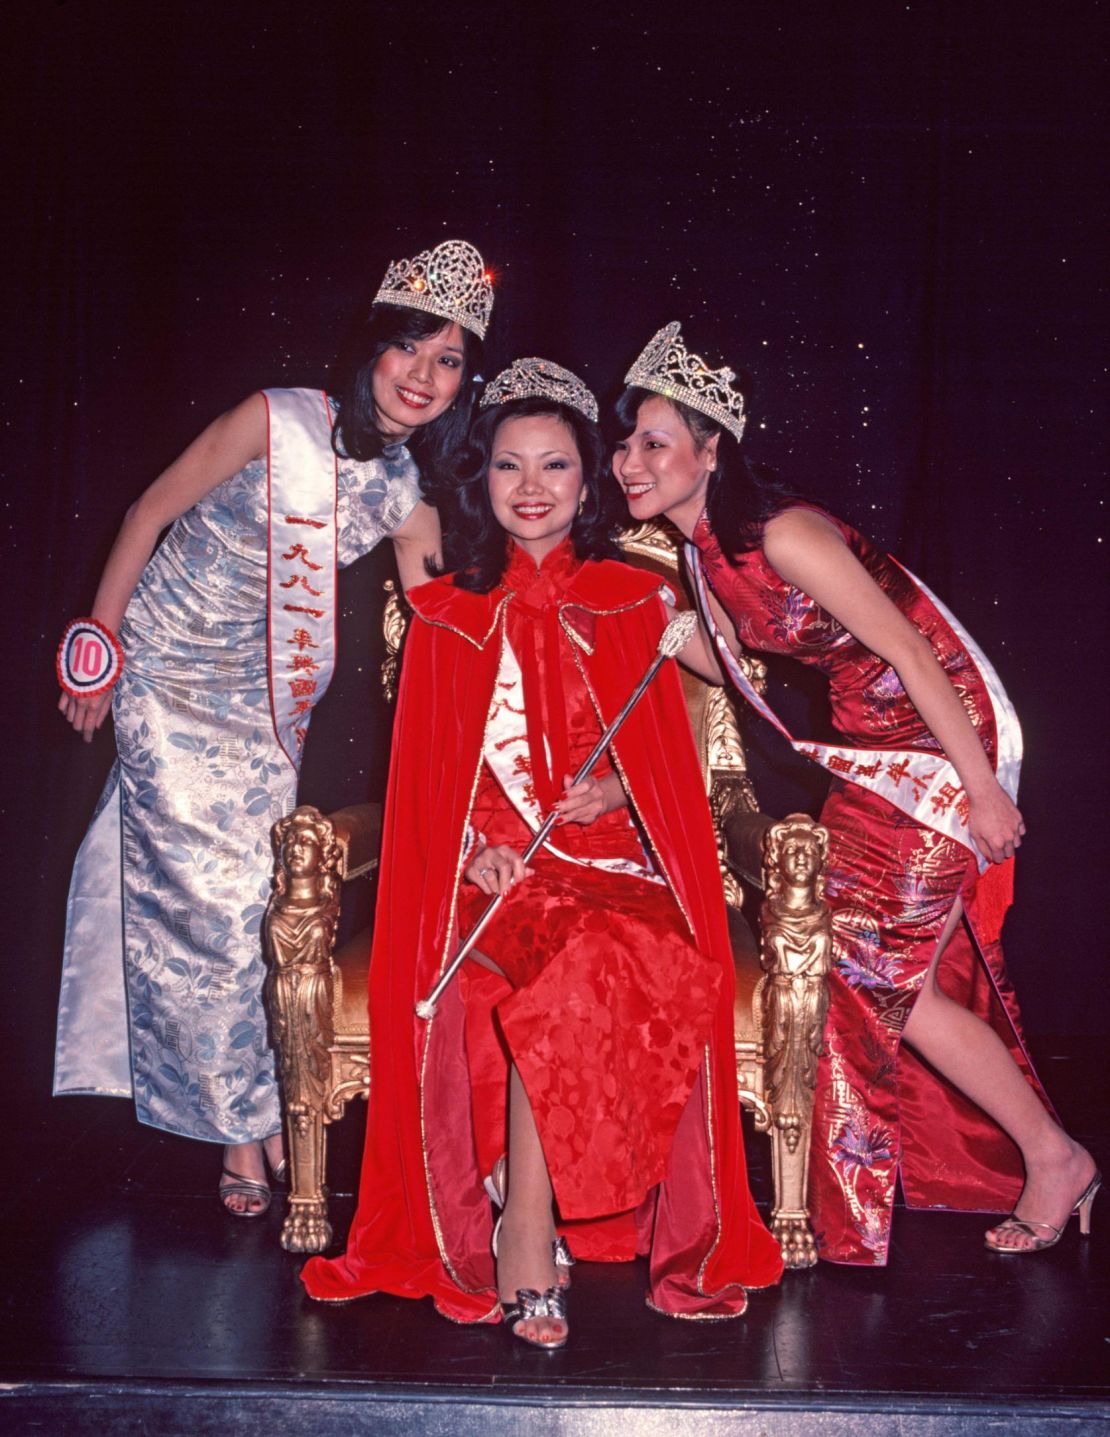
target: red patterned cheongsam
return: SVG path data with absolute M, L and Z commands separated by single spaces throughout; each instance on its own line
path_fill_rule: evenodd
M 1023 1170 L 1018 1149 L 994 1122 L 900 1043 L 901 1033 L 936 949 L 937 941 L 956 897 L 963 896 L 967 918 L 946 947 L 938 978 L 944 991 L 994 1026 L 1033 1085 L 1038 1086 L 1023 1045 L 1017 1005 L 1007 980 L 995 924 L 985 923 L 976 862 L 970 848 L 925 825 L 880 795 L 835 775 L 820 818 L 830 831 L 827 895 L 833 915 L 835 961 L 816 1101 L 810 1171 L 810 1204 L 821 1257 L 847 1263 L 881 1265 L 887 1260 L 896 1174 L 910 1206 L 1008 1212 L 1020 1194 Z M 791 656 L 819 669 L 829 680 L 833 723 L 848 743 L 863 749 L 942 753 L 889 664 L 866 648 L 803 591 L 781 578 L 758 549 L 726 560 L 703 515 L 693 537 L 704 575 L 747 648 Z M 998 735 L 989 693 L 974 659 L 935 603 L 901 567 L 852 528 L 826 514 L 883 592 L 929 641 L 994 764 Z

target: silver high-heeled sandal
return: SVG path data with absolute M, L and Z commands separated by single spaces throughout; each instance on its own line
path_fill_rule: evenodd
M 217 1193 L 221 1205 L 229 1215 L 239 1218 L 261 1218 L 268 1211 L 271 1204 L 272 1196 L 270 1187 L 264 1182 L 252 1180 L 224 1165 Z M 254 1209 L 248 1206 L 237 1208 L 229 1206 L 227 1200 L 229 1196 L 242 1197 L 246 1203 L 258 1202 L 262 1205 Z M 223 1178 L 231 1178 L 232 1182 L 224 1182 Z
M 567 1298 L 564 1288 L 557 1285 L 547 1289 L 542 1293 L 534 1289 L 518 1289 L 515 1303 L 501 1303 L 502 1322 L 510 1336 L 527 1344 L 545 1351 L 556 1351 L 565 1346 L 569 1337 L 569 1325 L 567 1321 Z M 553 1338 L 531 1337 L 524 1332 L 517 1330 L 517 1326 L 533 1319 L 545 1317 L 559 1321 L 567 1325 L 567 1329 L 561 1336 Z
M 1102 1183 L 1102 1174 L 1097 1170 L 1060 1228 L 1046 1222 L 1018 1218 L 1015 1214 L 1011 1214 L 995 1231 L 1019 1234 L 1032 1240 L 1023 1246 L 992 1240 L 989 1234 L 985 1239 L 985 1244 L 989 1250 L 1005 1255 L 1019 1255 L 1044 1251 L 1054 1246 L 1060 1241 L 1072 1215 L 1077 1214 L 1079 1218 L 1079 1227 L 1081 1236 L 1089 1236 L 1092 1210 L 1094 1198 Z M 1041 1236 L 1035 1229 L 1047 1230 L 1050 1236 Z
M 517 1289 L 515 1303 L 500 1302 L 503 1329 L 512 1337 L 540 1350 L 555 1351 L 565 1346 L 569 1336 L 569 1325 L 567 1321 L 567 1295 L 569 1280 L 565 1283 L 561 1281 L 541 1292 L 536 1289 Z M 517 1325 L 542 1316 L 567 1324 L 567 1331 L 559 1338 L 530 1337 L 525 1333 L 517 1330 Z M 485 1186 L 493 1201 L 503 1208 L 505 1199 L 494 1196 L 495 1192 L 499 1195 L 504 1191 L 504 1158 L 495 1167 L 495 1172 L 485 1179 Z M 491 1248 L 494 1259 L 498 1259 L 498 1243 L 504 1213 L 496 1219 L 491 1238 Z M 553 1253 L 557 1253 L 562 1239 L 557 1239 L 552 1245 Z M 501 1177 L 501 1183 L 497 1184 L 496 1177 Z

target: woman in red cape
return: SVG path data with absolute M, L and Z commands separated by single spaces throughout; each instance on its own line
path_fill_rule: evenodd
M 910 1205 L 1014 1212 L 985 1236 L 990 1249 L 1023 1254 L 1054 1245 L 1075 1206 L 1085 1232 L 1100 1179 L 1091 1156 L 1059 1127 L 1028 1061 L 999 939 L 1024 825 L 1014 802 L 1022 748 L 1016 718 L 992 667 L 957 621 L 922 584 L 847 524 L 760 481 L 738 452 L 745 410 L 731 370 L 715 370 L 685 348 L 677 322 L 659 331 L 631 368 L 617 412 L 623 429 L 612 464 L 636 523 L 664 513 L 683 533 L 700 604 L 725 669 L 744 688 L 734 657 L 737 642 L 813 664 L 827 677 L 838 743 L 794 745 L 830 769 L 834 781 L 821 816 L 830 833 L 828 884 L 835 956 L 814 1112 L 809 1199 L 820 1256 L 832 1261 L 878 1265 L 887 1260 L 896 1179 Z M 790 739 L 758 693 L 744 693 Z
M 458 573 L 416 589 L 396 719 L 370 980 L 371 1090 L 359 1206 L 343 1257 L 306 1263 L 302 1279 L 313 1298 L 337 1301 L 376 1291 L 431 1298 L 442 1314 L 460 1322 L 505 1320 L 514 1334 L 549 1348 L 566 1342 L 564 1246 L 556 1243 L 552 1201 L 579 1258 L 614 1262 L 649 1254 L 649 1305 L 677 1318 L 729 1318 L 745 1311 L 745 1289 L 776 1283 L 783 1262 L 747 1191 L 733 1058 L 731 955 L 711 825 L 677 670 L 666 662 L 593 776 L 573 788 L 568 780 L 652 661 L 668 616 L 657 579 L 607 558 L 611 526 L 599 493 L 601 450 L 594 399 L 575 377 L 544 361 L 520 361 L 489 386 L 471 438 L 477 458 L 459 501 L 471 560 Z M 413 1012 L 494 892 L 507 898 L 481 940 L 483 962 L 466 964 L 426 1024 Z M 518 854 L 552 805 L 563 820 L 526 872 Z M 506 1201 L 495 1270 L 490 1190 Z M 500 1157 L 508 1149 L 507 1196 Z

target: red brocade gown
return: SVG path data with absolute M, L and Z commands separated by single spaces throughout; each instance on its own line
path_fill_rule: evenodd
M 677 670 L 666 663 L 612 745 L 631 804 L 588 825 L 559 825 L 483 935 L 479 946 L 505 976 L 468 961 L 426 1025 L 412 1013 L 488 900 L 461 876 L 476 842 L 524 847 L 533 833 L 522 815 L 546 813 L 650 663 L 666 618 L 657 579 L 619 563 L 580 563 L 564 543 L 540 567 L 514 545 L 503 581 L 490 594 L 472 594 L 440 579 L 415 590 L 396 722 L 370 983 L 371 1088 L 359 1205 L 343 1257 L 311 1260 L 301 1274 L 311 1296 L 336 1301 L 376 1291 L 431 1298 L 454 1321 L 496 1321 L 499 1312 L 490 1242 L 493 1216 L 481 1182 L 506 1146 L 507 1066 L 516 1063 L 533 1109 L 556 1197 L 559 1225 L 579 1259 L 618 1261 L 649 1254 L 649 1304 L 669 1315 L 702 1319 L 738 1316 L 746 1306 L 745 1289 L 771 1285 L 782 1273 L 780 1251 L 754 1209 L 746 1183 L 732 1047 L 732 965 L 713 832 Z
M 819 1252 L 825 1260 L 882 1266 L 888 1257 L 895 1178 L 899 1176 L 909 1206 L 1009 1212 L 1021 1191 L 1024 1171 L 1017 1146 L 992 1120 L 899 1042 L 954 901 L 962 896 L 967 917 L 946 946 L 938 977 L 944 992 L 993 1026 L 1047 1106 L 1024 1047 L 1017 1004 L 1005 973 L 999 934 L 1002 912 L 968 847 L 922 824 L 879 794 L 835 775 L 820 817 L 831 833 L 826 895 L 833 915 L 834 958 L 823 1054 L 819 1065 L 809 1180 L 810 1205 Z M 780 577 L 758 549 L 726 560 L 703 515 L 693 535 L 705 579 L 736 627 L 740 642 L 751 649 L 790 656 L 819 669 L 829 681 L 833 724 L 849 744 L 873 750 L 942 752 L 889 664 L 870 651 L 806 594 Z M 833 523 L 875 582 L 931 644 L 993 763 L 997 764 L 997 724 L 986 682 L 965 644 L 928 594 L 893 560 L 846 524 L 820 512 Z

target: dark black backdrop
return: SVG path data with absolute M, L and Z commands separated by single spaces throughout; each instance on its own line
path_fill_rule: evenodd
M 258 385 L 321 382 L 355 306 L 368 300 L 387 261 L 455 234 L 475 241 L 499 274 L 494 357 L 539 352 L 572 364 L 604 391 L 657 325 L 680 316 L 692 343 L 754 373 L 750 450 L 887 544 L 944 596 L 995 660 L 1024 721 L 1028 755 L 1022 802 L 1030 823 L 1007 945 L 1034 1032 L 1104 1032 L 1103 560 L 1097 386 L 1097 7 L 965 0 L 683 5 L 401 4 L 114 3 L 74 0 L 7 11 L 2 102 L 11 164 L 5 184 L 6 354 L 0 398 L 9 609 L 29 621 L 8 643 L 4 809 L 10 888 L 3 996 L 20 1083 L 45 1103 L 68 868 L 112 755 L 107 731 L 87 750 L 53 713 L 52 648 L 64 619 L 86 609 L 124 506 L 208 419 Z M 389 560 L 381 554 L 346 575 L 343 671 L 313 728 L 302 793 L 329 806 L 382 786 L 382 716 L 375 689 L 374 606 Z M 774 803 L 813 802 L 815 793 L 758 734 L 759 767 Z M 787 701 L 800 728 L 819 717 L 805 687 Z

